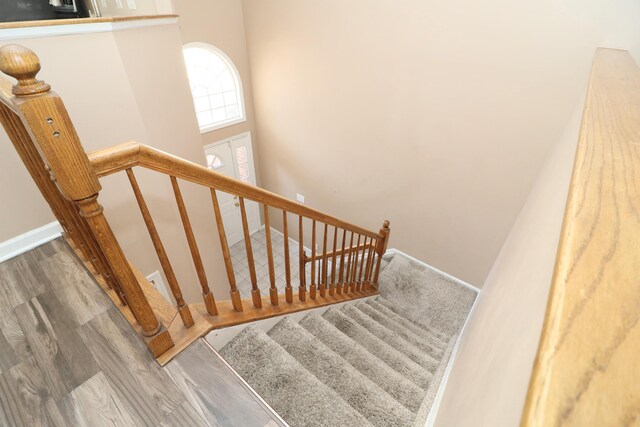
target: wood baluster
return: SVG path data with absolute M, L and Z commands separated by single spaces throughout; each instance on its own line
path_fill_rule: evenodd
M 376 249 L 377 258 L 375 268 L 372 286 L 377 289 L 378 287 L 378 282 L 379 274 L 382 258 L 386 250 L 388 243 L 390 232 L 390 227 L 389 229 L 390 222 L 387 220 L 385 220 L 382 227 L 379 232 L 380 237 L 377 242 Z
M 351 273 L 350 282 L 350 290 L 353 294 L 356 290 L 356 284 L 355 282 L 358 263 L 358 248 L 360 244 L 361 235 L 359 233 L 356 244 L 356 246 L 354 252 L 354 256 Z
M 356 288 L 357 291 L 364 291 L 364 287 L 362 281 L 364 267 L 365 259 L 365 254 L 367 242 L 367 237 L 365 236 L 363 243 L 362 253 L 361 258 L 358 276 Z
M 368 252 L 365 274 L 364 285 L 366 290 L 370 290 L 371 275 L 371 271 L 373 263 L 373 255 L 375 246 L 374 241 L 376 241 L 372 238 L 369 245 Z
M 345 244 L 347 230 L 343 229 L 340 260 L 339 275 L 338 283 L 336 287 L 336 291 L 339 296 L 342 292 L 343 287 L 344 269 Z
M 254 307 L 259 309 L 262 308 L 262 301 L 260 291 L 258 287 L 257 279 L 250 235 L 248 225 L 245 203 L 243 197 L 239 197 L 239 200 L 243 229 L 247 259 L 249 270 L 252 289 L 252 299 Z
M 210 189 L 216 222 L 218 232 L 224 259 L 230 290 L 232 305 L 235 311 L 242 312 L 243 308 L 240 294 L 237 288 L 236 280 L 229 249 L 221 213 L 215 188 Z
M 337 237 L 338 228 L 334 226 L 333 245 L 333 253 L 332 258 L 331 275 L 329 293 L 330 296 L 334 296 L 335 292 L 336 265 Z
M 348 249 L 348 254 L 347 265 L 344 283 L 343 284 L 343 291 L 346 295 L 348 292 L 350 288 L 349 284 L 351 268 L 352 258 L 352 251 L 351 249 L 353 245 L 354 234 L 355 233 L 351 232 L 350 241 Z
M 299 217 L 299 276 L 300 280 L 299 291 L 299 300 L 303 303 L 306 299 L 306 288 L 305 257 L 304 249 L 303 228 L 303 218 L 301 214 Z
M 327 238 L 328 226 L 325 222 L 324 226 L 323 245 L 322 268 L 322 275 L 319 281 L 320 291 L 320 296 L 325 299 L 326 295 L 327 270 Z
M 208 314 L 215 316 L 218 314 L 217 309 L 213 295 L 210 290 L 204 267 L 200 253 L 185 205 L 177 180 L 174 176 L 170 176 L 173 189 L 179 212 L 196 272 L 199 280 L 206 309 Z
M 316 221 L 312 219 L 312 244 L 311 246 L 312 250 L 311 263 L 310 278 L 309 295 L 311 299 L 316 300 L 316 290 L 317 286 L 315 277 L 316 271 Z
M 285 292 L 286 303 L 293 303 L 293 293 L 291 285 L 290 257 L 289 246 L 288 226 L 287 219 L 287 212 L 283 209 L 283 223 L 284 245 L 285 272 L 286 283 Z
M 269 291 L 270 295 L 270 301 L 273 306 L 279 306 L 278 297 L 278 290 L 276 286 L 275 274 L 275 270 L 273 256 L 271 237 L 270 227 L 269 222 L 268 205 L 265 204 L 263 205 L 264 211 L 265 232 L 266 238 L 266 242 L 268 263 L 270 283 L 270 287 Z
M 182 295 L 181 290 L 163 244 L 149 210 L 140 189 L 132 169 L 127 169 L 126 172 L 128 177 L 141 213 L 162 268 L 166 277 L 173 296 L 176 302 L 179 314 L 184 325 L 188 328 L 193 326 L 194 322 L 191 311 L 185 302 Z
M 128 305 L 140 327 L 148 347 L 155 356 L 159 356 L 174 345 L 170 335 L 156 317 L 131 267 L 115 237 L 104 215 L 103 209 L 97 200 L 101 186 L 72 124 L 65 106 L 60 97 L 50 91 L 50 85 L 35 78 L 40 68 L 40 62 L 36 55 L 28 49 L 17 45 L 5 45 L 0 50 L 0 70 L 18 81 L 11 91 L 17 96 L 13 101 L 14 107 L 19 110 L 23 121 L 39 148 L 42 158 L 57 186 L 66 199 L 72 202 L 86 222 L 93 237 L 105 256 L 124 291 Z

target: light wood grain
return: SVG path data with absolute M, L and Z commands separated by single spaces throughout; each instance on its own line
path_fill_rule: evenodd
M 0 376 L 0 425 L 6 426 L 27 427 L 43 425 L 64 426 L 65 422 L 48 390 L 47 385 L 38 366 L 33 357 L 29 357 L 22 362 Z
M 134 16 L 87 18 L 60 19 L 48 20 L 23 21 L 11 22 L 6 22 L 0 23 L 0 30 L 5 29 L 36 27 L 43 27 L 65 25 L 93 24 L 98 23 L 127 22 L 125 21 L 146 20 L 171 18 L 175 18 L 179 15 L 172 15 L 167 14 L 163 15 L 152 15 Z
M 79 387 L 73 391 L 72 395 L 82 415 L 83 421 L 89 426 L 115 426 L 127 427 L 135 424 L 134 419 L 120 398 L 113 390 L 104 375 L 100 372 Z
M 254 307 L 261 308 L 262 304 L 261 294 L 258 287 L 256 271 L 250 234 L 249 232 L 246 208 L 244 198 L 240 197 L 239 200 L 241 216 L 247 261 L 248 265 L 252 290 L 251 293 Z
M 179 358 L 171 362 L 166 368 L 183 393 L 187 396 L 187 400 L 196 411 L 200 418 L 207 421 L 211 426 L 251 426 L 260 427 L 273 424 L 275 418 L 252 393 L 248 391 L 240 381 L 229 369 L 219 357 L 202 342 L 198 341 L 181 354 Z
M 263 306 L 260 310 L 252 306 L 250 298 L 242 301 L 248 305 L 243 312 L 235 312 L 231 301 L 218 301 L 218 307 L 219 313 L 217 317 L 206 316 L 206 310 L 202 304 L 190 304 L 194 318 L 195 324 L 192 328 L 186 329 L 179 320 L 175 320 L 168 328 L 175 342 L 175 346 L 157 358 L 158 363 L 164 366 L 196 340 L 214 329 L 219 329 L 269 318 L 339 303 L 378 295 L 376 288 L 349 295 L 326 296 L 326 298 L 308 299 L 302 302 L 298 301 L 292 304 L 282 304 L 275 306 L 269 305 L 269 297 L 263 296 Z M 284 294 L 279 296 L 284 299 Z
M 191 224 L 177 179 L 173 176 L 169 176 L 172 186 L 176 202 L 185 233 L 192 258 L 202 291 L 204 299 L 210 314 L 214 315 L 216 313 L 215 304 L 209 288 L 208 281 L 197 243 Z M 192 323 L 192 318 L 187 321 L 183 318 L 186 327 L 190 327 Z M 179 313 L 183 316 L 183 308 L 179 306 Z M 190 317 L 190 312 L 186 311 Z
M 182 179 L 232 194 L 261 203 L 265 203 L 272 207 L 324 223 L 353 231 L 369 237 L 378 237 L 377 233 L 347 222 L 327 214 L 263 189 L 226 176 L 205 167 L 139 143 L 129 142 L 88 154 L 97 176 L 102 177 L 136 166 L 140 166 Z
M 290 256 L 289 245 L 288 227 L 287 212 L 283 210 L 283 241 L 284 249 L 285 271 L 285 298 L 287 303 L 293 303 L 293 290 L 291 284 Z
M 522 419 L 522 426 L 627 426 L 640 424 L 640 281 L 640 70 L 627 51 L 598 49 L 593 64 L 570 188 L 544 327 Z
M 187 327 L 193 325 L 193 320 L 189 311 L 185 304 L 179 284 L 174 272 L 173 267 L 169 259 L 150 212 L 140 189 L 134 173 L 132 169 L 128 169 L 126 172 L 148 232 L 159 260 L 168 282 L 170 289 L 178 307 L 178 310 L 183 321 Z
M 236 280 L 231 257 L 225 231 L 216 191 L 213 187 L 209 190 L 211 194 L 217 228 L 226 269 L 228 281 L 230 288 L 230 295 L 236 311 L 243 311 L 239 292 L 237 288 Z
M 336 283 L 335 284 L 336 274 L 336 263 L 337 259 L 336 256 L 337 248 L 337 244 L 338 228 L 334 227 L 333 242 L 333 251 L 331 270 L 331 274 L 329 290 L 329 295 L 334 295 L 335 291 L 335 287 Z
M 269 291 L 272 305 L 278 305 L 278 291 L 276 287 L 275 271 L 271 235 L 271 229 L 269 221 L 269 209 L 267 205 L 263 205 L 264 211 L 264 219 L 266 246 L 267 252 L 270 287 Z
M 74 207 L 87 224 L 91 239 L 95 239 L 126 298 L 127 303 L 139 324 L 150 350 L 155 354 L 160 354 L 172 345 L 170 337 L 157 319 L 143 293 L 127 260 L 104 215 L 104 210 L 98 201 L 98 195 L 102 187 L 84 150 L 62 99 L 54 92 L 50 90 L 50 85 L 35 78 L 40 70 L 40 63 L 36 54 L 23 46 L 15 45 L 5 45 L 0 48 L 0 70 L 18 81 L 12 88 L 12 92 L 15 96 L 11 102 L 37 146 L 51 178 L 66 199 L 72 201 Z
M 64 306 L 52 291 L 48 291 L 13 309 L 34 354 L 36 360 L 45 377 L 49 389 L 53 397 L 58 399 L 63 397 L 92 376 L 98 372 L 98 367 L 93 357 L 76 331 L 78 324 L 67 315 L 67 311 Z

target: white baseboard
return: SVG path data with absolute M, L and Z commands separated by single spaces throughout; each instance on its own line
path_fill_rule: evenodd
M 476 292 L 477 296 L 467 317 L 458 335 L 449 359 L 444 373 L 440 381 L 437 392 L 429 412 L 425 423 L 425 427 L 433 427 L 435 422 L 442 399 L 458 350 L 462 338 L 466 328 L 478 304 L 481 294 L 481 290 L 474 286 L 440 270 L 401 251 L 395 248 L 387 249 L 387 253 L 400 254 L 425 267 L 439 274 L 460 285 L 468 288 Z
M 447 363 L 447 366 L 441 380 L 434 400 L 430 409 L 425 423 L 425 427 L 432 427 L 434 426 L 444 393 L 455 359 L 457 355 L 458 349 L 466 328 L 473 315 L 482 294 L 478 291 L 479 293 L 474 302 L 470 311 L 456 340 L 454 347 Z
M 50 223 L 0 243 L 0 262 L 5 261 L 28 251 L 61 236 L 62 230 L 60 224 L 56 221 Z

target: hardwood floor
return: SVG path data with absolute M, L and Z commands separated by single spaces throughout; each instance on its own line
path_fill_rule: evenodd
M 61 238 L 0 264 L 0 425 L 5 426 L 221 426 L 276 426 L 282 424 L 246 387 L 206 345 L 199 340 L 164 368 L 160 367 L 119 311 L 86 271 L 73 252 Z

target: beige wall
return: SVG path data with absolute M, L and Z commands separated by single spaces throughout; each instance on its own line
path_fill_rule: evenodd
M 202 144 L 206 145 L 249 131 L 251 132 L 254 158 L 258 159 L 258 145 L 254 122 L 253 99 L 251 76 L 246 44 L 243 13 L 241 0 L 221 0 L 211 1 L 189 0 L 174 1 L 174 12 L 180 15 L 179 21 L 180 31 L 183 43 L 196 42 L 202 42 L 210 44 L 222 50 L 231 59 L 238 70 L 243 86 L 245 108 L 247 120 L 245 122 L 202 134 Z M 260 176 L 257 172 L 258 183 Z
M 49 82 L 65 101 L 85 148 L 88 152 L 133 139 L 201 164 L 204 158 L 182 57 L 182 44 L 177 25 L 173 24 L 115 32 L 19 40 L 18 42 L 32 49 L 40 56 L 43 68 L 39 76 Z M 141 171 L 137 175 L 146 198 L 188 301 L 200 301 L 199 288 L 168 178 L 159 174 Z M 103 188 L 100 198 L 108 218 L 128 257 L 147 275 L 160 268 L 125 175 L 119 174 L 102 180 Z M 0 240 L 14 236 L 54 220 L 25 172 L 21 172 L 7 182 L 15 181 L 16 185 L 1 187 L 0 194 L 4 203 L 13 209 L 0 209 Z M 211 284 L 217 298 L 228 298 L 228 290 L 215 229 L 209 195 L 206 190 L 182 183 L 185 200 L 196 232 Z M 0 135 L 0 170 L 22 170 L 3 131 Z
M 512 427 L 519 423 L 541 331 L 550 287 L 577 142 L 582 108 L 581 102 L 576 109 L 561 138 L 555 144 L 486 281 L 472 316 L 469 320 L 460 345 L 434 426 Z
M 629 0 L 580 2 L 573 0 L 532 2 L 492 1 L 381 1 L 243 0 L 243 4 L 260 147 L 259 162 L 263 187 L 288 197 L 303 194 L 310 205 L 376 230 L 385 218 L 391 219 L 391 245 L 475 285 L 482 285 L 530 189 L 552 143 L 558 139 L 584 89 L 595 46 L 605 44 L 628 48 L 629 40 L 639 40 L 638 5 Z

